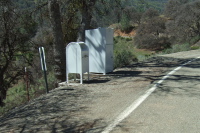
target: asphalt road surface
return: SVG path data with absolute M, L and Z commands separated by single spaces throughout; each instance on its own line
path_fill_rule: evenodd
M 188 62 L 183 66 L 173 69 L 169 75 L 159 84 L 158 84 L 156 89 L 134 110 L 125 118 L 117 124 L 109 131 L 104 132 L 119 133 L 200 133 L 200 60 L 197 54 L 189 53 L 189 52 L 183 55 L 179 54 L 169 55 L 169 57 L 184 58 L 191 58 L 191 62 Z M 193 58 L 197 58 L 194 61 Z M 158 82 L 160 81 L 156 81 L 155 84 Z

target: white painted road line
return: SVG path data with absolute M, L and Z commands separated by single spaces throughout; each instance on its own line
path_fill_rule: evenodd
M 108 125 L 102 133 L 108 133 L 114 129 L 118 124 L 126 118 L 140 105 L 153 93 L 160 84 L 170 76 L 180 69 L 184 66 L 190 63 L 195 60 L 200 58 L 200 57 L 196 57 L 198 58 L 194 58 L 194 59 L 187 62 L 178 67 L 171 71 L 165 76 L 160 80 L 152 87 L 148 90 L 141 96 L 136 100 L 127 108 L 109 125 Z

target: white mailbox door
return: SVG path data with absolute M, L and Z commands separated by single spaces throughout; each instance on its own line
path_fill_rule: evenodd
M 76 62 L 77 58 L 77 54 L 76 56 L 77 51 L 76 46 L 75 48 L 72 44 L 71 46 L 67 47 L 66 54 L 67 54 L 66 58 L 67 62 L 67 72 L 70 73 L 76 73 L 77 69 L 77 63 L 76 65 L 77 60 Z
M 85 42 L 89 49 L 89 64 L 90 72 L 102 73 L 107 74 L 105 73 L 109 72 L 113 71 L 113 46 L 110 45 L 113 45 L 113 29 L 101 28 L 97 28 L 99 29 L 86 30 L 86 40 Z
M 71 45 L 67 47 L 66 54 L 67 54 L 66 58 L 67 62 L 66 66 L 67 64 L 67 72 L 70 73 L 80 73 L 81 71 L 82 64 L 81 63 L 81 50 L 79 45 L 75 43 L 71 43 Z

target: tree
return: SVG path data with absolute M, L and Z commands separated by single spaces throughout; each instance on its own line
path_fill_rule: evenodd
M 54 49 L 54 61 L 55 59 L 54 69 L 55 75 L 58 81 L 57 82 L 65 81 L 66 79 L 66 75 L 65 71 L 66 67 L 65 52 L 65 48 L 63 35 L 61 21 L 60 7 L 59 2 L 58 0 L 49 0 L 49 9 L 50 19 L 52 26 L 53 33 L 54 39 L 53 45 Z
M 80 27 L 78 33 L 77 42 L 82 41 L 84 42 L 85 40 L 85 30 L 88 30 L 89 29 L 92 17 L 92 12 L 95 4 L 97 0 L 81 0 L 80 10 L 81 14 L 81 22 Z
M 122 10 L 123 10 L 125 5 L 124 4 L 126 0 L 125 1 L 119 0 L 97 0 L 95 5 L 92 17 L 93 17 L 92 22 L 93 22 L 93 26 L 96 27 L 107 27 L 111 25 L 111 24 L 118 23 L 121 21 L 122 14 Z
M 85 30 L 89 29 L 90 28 L 95 28 L 99 26 L 103 26 L 105 26 L 105 22 L 104 23 L 103 25 L 101 25 L 101 21 L 106 21 L 107 24 L 111 20 L 105 17 L 106 16 L 116 7 L 112 8 L 111 9 L 112 5 L 116 5 L 120 6 L 121 1 L 119 0 L 77 0 L 75 1 L 69 1 L 67 8 L 67 17 L 70 23 L 66 24 L 66 26 L 71 25 L 71 22 L 74 22 L 73 25 L 79 25 L 72 28 L 76 29 L 77 27 L 77 37 L 76 41 L 84 41 L 85 39 Z M 76 22 L 73 20 L 76 19 Z M 114 17 L 116 15 L 115 13 Z M 93 26 L 92 24 L 93 21 Z M 75 29 L 74 31 L 76 31 Z M 108 20 L 105 20 L 106 19 Z
M 165 15 L 171 18 L 172 20 L 176 15 L 175 14 L 180 10 L 180 8 L 179 10 L 180 6 L 189 2 L 191 1 L 189 0 L 169 0 L 167 4 L 166 3 Z
M 141 21 L 141 18 L 143 13 L 137 10 L 135 7 L 131 6 L 132 7 L 126 7 L 126 11 L 128 12 L 130 19 L 131 23 L 134 24 L 140 25 Z
M 148 10 L 149 7 L 149 3 L 145 0 L 137 0 L 136 3 L 137 10 L 141 12 L 145 12 L 147 8 Z
M 11 0 L 1 0 L 0 3 L 0 18 L 1 16 L 0 23 L 0 76 L 0 106 L 4 105 L 3 101 L 6 97 L 7 91 L 13 85 L 20 79 L 24 72 L 24 68 L 25 64 L 27 65 L 31 65 L 31 59 L 32 61 L 31 54 L 31 43 L 28 42 L 30 38 L 35 33 L 35 29 L 34 31 L 36 25 L 31 16 L 30 16 L 28 11 L 22 11 L 17 9 L 17 8 Z
M 169 1 L 168 6 L 167 4 L 166 14 L 168 18 L 170 18 L 166 25 L 167 27 L 167 33 L 172 37 L 170 38 L 172 43 L 181 43 L 190 42 L 193 38 L 197 38 L 196 42 L 197 40 L 198 42 L 198 38 L 200 38 L 200 15 L 199 17 L 200 11 L 200 2 L 198 1 L 190 2 L 189 0 L 185 1 L 177 0 L 173 2 L 179 3 L 178 5 L 177 3 L 177 8 L 175 12 L 171 12 L 170 10 L 170 6 L 172 3 L 172 1 Z M 173 11 L 173 8 L 172 9 Z
M 144 12 L 141 18 L 141 21 L 144 22 L 145 22 L 157 16 L 159 16 L 159 12 L 156 10 L 152 8 L 150 8 Z
M 143 23 L 138 27 L 135 38 L 134 37 L 135 44 L 136 44 L 138 48 L 142 48 L 156 50 L 161 50 L 166 48 L 170 46 L 170 43 L 168 42 L 168 38 L 165 34 L 165 32 L 166 26 L 165 28 L 166 19 L 158 16 L 157 16 L 150 19 L 144 23 Z
M 130 12 L 127 10 L 123 10 L 122 13 L 120 22 L 121 30 L 125 32 L 126 32 L 130 31 L 130 29 L 132 26 L 130 24 L 130 18 L 131 20 L 130 16 Z

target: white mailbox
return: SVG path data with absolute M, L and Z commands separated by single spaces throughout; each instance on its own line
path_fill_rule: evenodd
M 67 83 L 69 83 L 69 81 L 68 77 L 69 73 L 76 73 L 80 74 L 80 82 L 82 85 L 83 81 L 83 73 L 88 73 L 88 81 L 89 79 L 89 55 L 88 48 L 85 44 L 84 42 L 72 42 L 68 44 L 66 48 L 66 71 Z
M 99 29 L 86 30 L 85 33 L 85 44 L 88 46 L 89 50 L 89 71 L 92 72 L 97 73 L 101 73 L 105 74 L 113 71 L 113 63 L 114 65 L 113 56 L 113 33 L 114 33 L 113 29 L 109 28 L 97 28 Z

